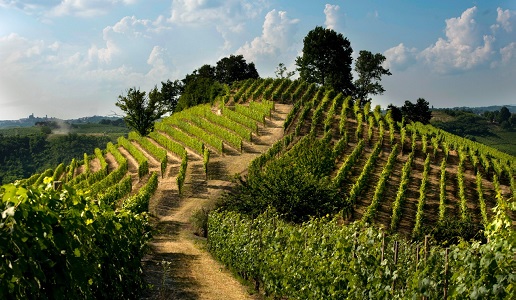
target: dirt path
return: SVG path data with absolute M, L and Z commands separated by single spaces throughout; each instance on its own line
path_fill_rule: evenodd
M 161 179 L 158 189 L 149 206 L 149 210 L 154 217 L 153 224 L 156 231 L 150 245 L 152 250 L 144 259 L 143 263 L 145 279 L 154 287 L 145 295 L 144 299 L 258 299 L 258 296 L 250 294 L 250 290 L 235 279 L 223 265 L 214 260 L 210 254 L 205 250 L 206 243 L 205 239 L 195 236 L 192 232 L 190 221 L 192 214 L 203 207 L 208 206 L 224 192 L 232 186 L 230 180 L 234 174 L 239 174 L 245 171 L 251 160 L 258 156 L 283 136 L 283 122 L 292 106 L 286 105 L 276 105 L 276 110 L 270 120 L 266 120 L 266 127 L 260 126 L 259 135 L 253 137 L 253 143 L 244 143 L 244 150 L 241 154 L 236 151 L 231 151 L 222 155 L 212 153 L 208 167 L 208 176 L 204 173 L 202 159 L 192 153 L 188 154 L 189 162 L 187 172 L 187 176 L 182 195 L 178 194 L 176 178 L 173 174 L 177 174 L 177 166 L 169 164 L 166 177 Z

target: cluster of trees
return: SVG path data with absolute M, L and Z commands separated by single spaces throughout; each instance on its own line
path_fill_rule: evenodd
M 245 80 L 251 78 L 258 79 L 259 75 L 253 62 L 247 63 L 242 55 L 231 55 L 218 61 L 215 66 L 206 64 L 195 70 L 191 74 L 187 74 L 184 79 L 180 80 L 161 82 L 161 90 L 156 86 L 146 95 L 146 91 L 141 91 L 135 87 L 128 90 L 126 95 L 120 95 L 116 104 L 125 114 L 124 121 L 141 135 L 144 136 L 153 130 L 154 121 L 160 118 L 165 114 L 183 110 L 187 108 L 200 104 L 212 102 L 219 96 L 226 94 L 226 86 L 231 84 L 236 81 Z
M 380 53 L 373 54 L 369 51 L 365 50 L 360 51 L 354 69 L 358 76 L 357 80 L 353 81 L 352 68 L 353 59 L 352 56 L 353 50 L 348 39 L 331 29 L 326 29 L 319 26 L 309 32 L 303 41 L 303 55 L 296 58 L 296 63 L 301 79 L 310 83 L 316 83 L 331 88 L 337 92 L 341 92 L 346 95 L 352 95 L 356 101 L 361 101 L 362 106 L 365 102 L 371 101 L 368 95 L 376 95 L 381 94 L 385 91 L 380 82 L 383 75 L 391 75 L 390 71 L 382 66 L 383 62 L 387 59 Z
M 404 104 L 401 108 L 391 104 L 388 106 L 387 110 L 390 111 L 392 117 L 394 121 L 399 122 L 405 121 L 406 122 L 420 122 L 423 124 L 429 124 L 432 116 L 429 105 L 429 102 L 422 98 L 418 98 L 415 104 L 408 100 L 406 100 Z
M 452 120 L 445 122 L 437 120 L 432 122 L 433 125 L 444 130 L 460 136 L 466 137 L 472 140 L 476 140 L 475 136 L 493 136 L 494 133 L 491 130 L 489 124 L 499 124 L 503 130 L 512 130 L 516 129 L 516 114 L 512 114 L 507 107 L 503 107 L 498 111 L 486 111 L 481 114 L 465 109 L 439 109 L 438 111 L 442 112 L 454 118 Z
M 484 112 L 483 116 L 489 121 L 492 123 L 497 123 L 501 125 L 504 129 L 516 128 L 516 114 L 511 114 L 511 113 L 508 108 L 504 106 L 499 110 L 501 111 L 488 111 Z
M 213 102 L 218 96 L 226 94 L 228 86 L 234 82 L 252 78 L 260 78 L 253 62 L 247 63 L 242 55 L 231 55 L 220 60 L 213 66 L 206 64 L 186 75 L 184 79 L 180 80 L 161 82 L 162 86 L 159 91 L 156 85 L 146 98 L 145 92 L 141 92 L 135 88 L 128 89 L 127 95 L 120 95 L 117 104 L 126 114 L 125 120 L 128 125 L 144 136 L 153 130 L 153 122 L 168 112 L 172 113 L 202 103 Z M 390 70 L 383 67 L 386 57 L 380 53 L 374 54 L 366 50 L 360 51 L 354 69 L 359 78 L 353 80 L 352 68 L 353 60 L 352 56 L 353 50 L 348 39 L 333 30 L 318 26 L 307 34 L 303 41 L 303 48 L 302 55 L 296 58 L 295 62 L 301 79 L 309 83 L 315 83 L 346 95 L 350 95 L 362 105 L 371 101 L 370 95 L 382 94 L 385 90 L 380 83 L 382 77 L 391 75 Z M 406 120 L 419 121 L 423 123 L 428 123 L 431 116 L 428 110 L 428 103 L 423 99 L 419 99 L 415 105 L 407 101 L 401 110 Z M 283 63 L 280 63 L 275 72 L 278 78 L 288 78 L 294 75 L 293 71 L 288 71 Z
M 105 136 L 79 135 L 75 134 L 61 135 L 49 138 L 44 134 L 32 134 L 25 136 L 0 136 L 0 184 L 6 184 L 22 178 L 27 178 L 36 173 L 40 173 L 49 168 L 54 168 L 62 162 L 68 163 L 74 158 L 83 157 L 83 153 L 93 153 L 95 148 L 104 149 L 106 144 L 111 141 L 109 137 Z

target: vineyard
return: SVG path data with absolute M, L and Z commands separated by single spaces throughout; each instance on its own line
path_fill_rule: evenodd
M 302 168 L 293 178 L 312 183 L 313 190 L 305 191 L 314 198 L 296 199 L 285 189 L 281 177 L 261 182 L 259 196 L 275 206 L 260 210 L 253 198 L 249 198 L 248 213 L 221 209 L 211 213 L 208 219 L 208 247 L 215 257 L 246 279 L 253 281 L 257 289 L 269 295 L 298 299 L 395 297 L 410 298 L 414 296 L 464 298 L 511 298 L 516 294 L 515 235 L 516 161 L 514 157 L 427 125 L 396 123 L 378 107 L 360 106 L 345 95 L 297 80 L 259 79 L 237 83 L 216 105 L 200 105 L 169 116 L 156 123 L 154 131 L 146 138 L 132 132 L 101 149 L 44 172 L 2 187 L 0 238 L 0 299 L 43 298 L 139 298 L 144 287 L 142 262 L 152 241 L 151 229 L 161 226 L 154 219 L 164 211 L 163 199 L 180 199 L 201 193 L 212 183 L 234 186 L 229 180 L 236 174 L 252 188 L 253 179 L 278 174 L 292 165 Z M 272 130 L 281 130 L 283 137 L 276 141 L 268 137 Z M 226 166 L 237 157 L 247 164 L 232 168 Z M 319 164 L 310 161 L 310 144 Z M 293 199 L 301 205 L 294 211 L 289 203 Z M 280 191 L 285 198 L 277 197 L 270 191 Z M 311 213 L 315 203 L 321 213 Z M 284 125 L 274 129 L 273 121 Z

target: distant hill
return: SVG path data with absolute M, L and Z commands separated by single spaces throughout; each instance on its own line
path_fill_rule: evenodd
M 38 117 L 31 114 L 29 117 L 16 120 L 0 120 L 0 128 L 8 128 L 27 127 L 31 127 L 36 125 L 36 123 L 47 122 L 64 122 L 70 124 L 76 124 L 99 123 L 103 120 L 107 120 L 114 121 L 120 119 L 120 117 L 106 116 L 93 116 L 85 117 L 74 119 L 69 119 L 65 120 L 53 117 L 47 117 L 49 116 L 42 117 Z
M 482 114 L 483 112 L 490 111 L 498 111 L 504 106 L 508 108 L 511 113 L 516 113 L 516 105 L 512 104 L 513 105 L 498 105 L 479 107 L 466 107 L 468 106 L 456 107 L 451 108 L 449 109 L 456 110 L 469 111 L 474 113 L 477 114 Z

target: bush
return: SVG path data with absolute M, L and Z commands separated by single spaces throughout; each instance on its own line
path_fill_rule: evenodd
M 303 222 L 308 220 L 313 216 L 323 216 L 341 210 L 345 205 L 338 189 L 333 185 L 328 177 L 333 167 L 334 158 L 332 149 L 323 142 L 314 138 L 307 136 L 285 155 L 267 164 L 262 172 L 253 172 L 245 179 L 241 179 L 234 192 L 223 197 L 218 206 L 223 209 L 232 210 L 253 216 L 257 216 L 270 207 L 276 211 L 286 220 L 296 222 Z

